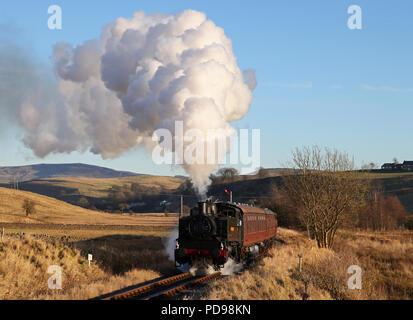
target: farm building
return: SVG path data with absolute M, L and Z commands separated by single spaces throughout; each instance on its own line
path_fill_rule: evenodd
M 387 171 L 413 171 L 413 161 L 404 161 L 403 164 L 395 163 L 386 163 L 381 166 L 381 169 Z
M 409 171 L 413 171 L 413 161 L 404 161 L 404 163 L 402 165 L 402 170 Z

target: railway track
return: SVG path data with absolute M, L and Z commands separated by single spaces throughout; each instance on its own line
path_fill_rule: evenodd
M 193 276 L 190 272 L 157 279 L 138 285 L 125 288 L 93 299 L 94 300 L 148 300 L 174 296 L 180 292 L 200 284 L 205 283 L 224 276 L 219 272 L 204 276 Z M 245 265 L 245 269 L 248 269 L 268 255 L 272 245 L 256 255 Z
M 194 276 L 189 273 L 184 273 L 164 278 L 157 279 L 147 283 L 130 287 L 108 294 L 96 298 L 93 300 L 146 300 L 159 299 L 163 297 L 171 297 L 182 291 L 203 283 L 205 283 L 221 277 L 221 272 L 216 272 L 216 273 L 204 276 Z

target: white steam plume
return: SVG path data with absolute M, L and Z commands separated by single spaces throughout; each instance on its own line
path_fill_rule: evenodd
M 218 27 L 201 12 L 189 10 L 175 15 L 147 15 L 142 11 L 136 12 L 132 18 L 120 18 L 103 28 L 100 38 L 89 40 L 74 48 L 69 43 L 58 43 L 53 48 L 54 69 L 58 84 L 57 92 L 53 95 L 41 89 L 24 100 L 20 107 L 20 122 L 26 130 L 24 142 L 40 158 L 52 153 L 69 153 L 75 150 L 88 150 L 105 158 L 113 158 L 140 144 L 150 145 L 153 132 L 160 128 L 169 129 L 174 136 L 175 121 L 183 121 L 185 131 L 195 128 L 206 132 L 211 129 L 221 129 L 229 136 L 234 130 L 230 123 L 244 117 L 248 112 L 252 99 L 252 91 L 256 85 L 254 70 L 240 71 L 232 49 L 231 39 L 227 38 L 222 28 Z M 201 195 L 205 193 L 209 175 L 219 165 L 192 165 L 184 162 L 183 167 L 190 176 Z

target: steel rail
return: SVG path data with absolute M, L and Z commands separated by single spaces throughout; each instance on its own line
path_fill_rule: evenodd
M 158 298 L 165 296 L 173 296 L 182 291 L 186 289 L 188 289 L 199 284 L 208 282 L 221 276 L 221 272 L 216 272 L 216 273 L 200 277 L 195 277 L 183 283 L 170 287 L 158 291 L 144 297 L 143 300 L 150 300 Z
M 129 299 L 133 297 L 139 296 L 154 290 L 185 280 L 193 276 L 189 273 L 185 273 L 173 276 L 163 279 L 156 280 L 148 284 L 144 285 L 139 285 L 122 290 L 114 292 L 114 293 L 102 296 L 101 300 L 116 300 Z

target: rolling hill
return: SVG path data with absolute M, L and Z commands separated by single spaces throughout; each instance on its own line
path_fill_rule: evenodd
M 21 182 L 40 179 L 47 179 L 59 177 L 69 177 L 74 178 L 78 177 L 101 178 L 116 178 L 132 176 L 137 176 L 138 174 L 131 172 L 113 170 L 108 168 L 84 164 L 78 163 L 74 164 L 41 164 L 22 166 L 4 167 L 0 167 L 0 183 L 9 183 L 15 181 Z
M 120 203 L 130 203 L 140 202 L 141 206 L 139 212 L 156 212 L 160 211 L 159 204 L 165 198 L 159 195 L 174 193 L 186 179 L 174 177 L 142 175 L 117 178 L 86 178 L 82 177 L 78 178 L 66 177 L 34 180 L 23 182 L 19 184 L 19 190 L 28 191 L 55 198 L 75 205 L 79 205 L 86 208 L 95 207 L 101 210 L 118 211 Z M 9 187 L 9 184 L 0 184 L 0 187 Z
M 368 177 L 374 181 L 379 186 L 382 191 L 384 195 L 396 195 L 400 201 L 406 209 L 409 214 L 413 214 L 413 172 L 386 172 L 377 171 L 369 173 Z
M 211 185 L 208 194 L 220 199 L 228 199 L 228 197 L 223 190 L 227 189 L 233 191 L 233 201 L 238 202 L 247 202 L 252 199 L 258 199 L 263 196 L 268 196 L 273 186 L 282 187 L 282 174 L 261 178 L 257 175 L 246 178 L 240 178 L 236 181 L 229 183 L 223 183 Z M 378 187 L 384 195 L 396 195 L 409 214 L 413 214 L 413 172 L 385 172 L 377 170 L 366 174 L 366 178 L 371 179 L 372 183 Z
M 178 213 L 180 204 L 179 194 L 186 194 L 184 203 L 187 207 L 195 205 L 198 197 L 193 191 L 182 189 L 188 179 L 184 177 L 177 177 L 142 175 L 98 167 L 80 164 L 68 165 L 44 165 L 8 168 L 0 167 L 0 182 L 3 172 L 3 178 L 15 170 L 21 173 L 26 171 L 25 179 L 35 176 L 43 177 L 48 176 L 52 177 L 26 181 L 19 183 L 19 189 L 44 195 L 87 208 L 95 207 L 101 210 L 119 212 L 121 204 L 126 205 L 139 205 L 131 210 L 135 212 L 158 212 L 164 209 L 159 206 L 161 201 L 172 203 L 168 210 Z M 279 168 L 275 169 L 265 169 L 255 175 L 237 176 L 231 183 L 216 183 L 211 185 L 208 194 L 222 200 L 228 200 L 228 196 L 223 190 L 228 189 L 233 191 L 233 200 L 237 202 L 247 202 L 270 194 L 273 185 L 282 186 L 282 176 L 289 170 Z M 374 170 L 366 174 L 386 195 L 397 195 L 409 214 L 413 214 L 413 172 L 385 172 L 378 170 Z M 9 183 L 0 183 L 0 187 L 10 187 Z M 56 178 L 55 175 L 63 175 Z
M 140 226 L 145 225 L 154 226 L 158 225 L 167 226 L 172 226 L 176 224 L 176 217 L 165 217 L 161 214 L 143 215 L 135 215 L 133 216 L 107 213 L 81 208 L 56 199 L 34 193 L 0 187 L 0 223 L 19 223 L 42 224 L 84 225 L 112 225 L 110 226 L 123 225 Z M 26 217 L 22 205 L 25 199 L 35 202 L 36 213 Z

